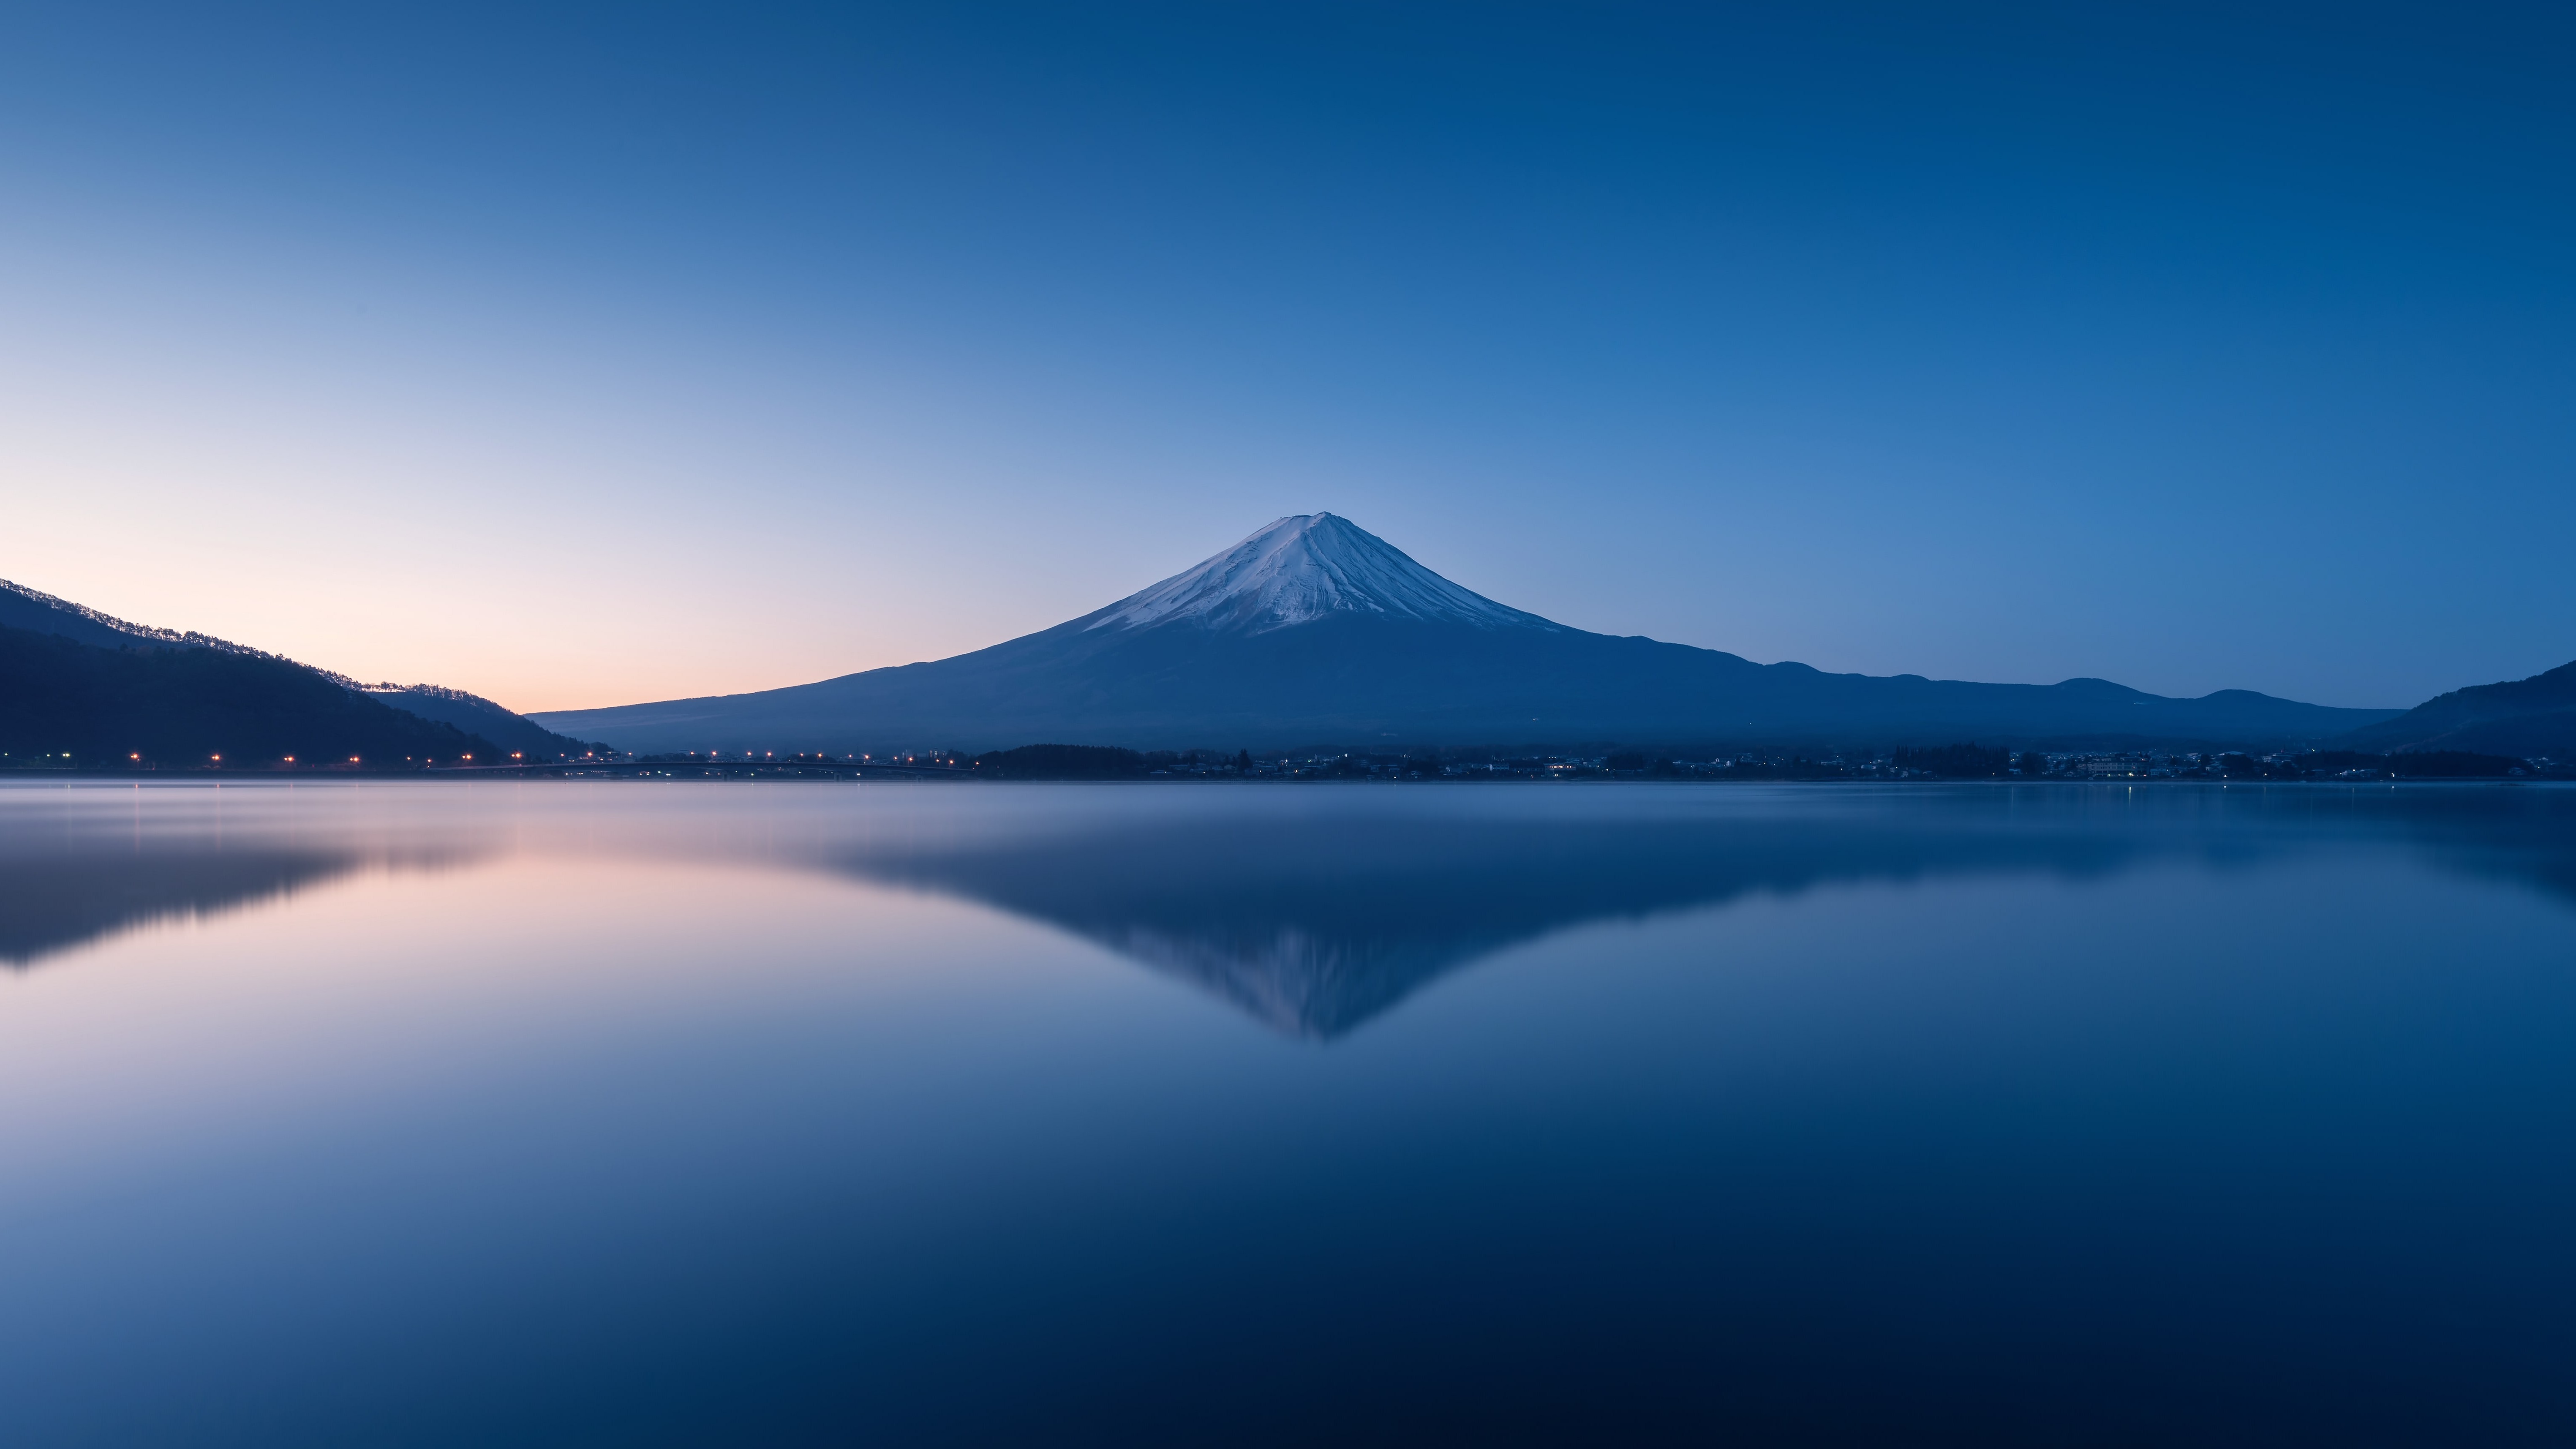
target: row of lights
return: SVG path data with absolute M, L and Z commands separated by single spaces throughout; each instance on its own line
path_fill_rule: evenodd
M 296 756 L 284 756 L 281 762 L 292 765 L 298 761 Z M 209 755 L 210 762 L 220 763 L 224 757 L 219 753 Z M 129 752 L 129 761 L 139 762 L 141 757 L 139 752 Z M 523 752 L 511 752 L 511 758 L 515 760 L 523 759 Z M 361 763 L 361 756 L 349 756 L 348 763 Z M 470 762 L 474 757 L 470 754 L 461 755 L 462 760 Z M 424 758 L 421 763 L 434 763 L 434 759 Z M 64 758 L 72 758 L 71 752 L 65 752 Z M 591 757 L 592 752 L 585 751 L 585 758 Z M 408 761 L 414 757 L 404 757 Z
M 862 762 L 872 761 L 872 755 L 862 753 L 855 756 L 843 755 L 842 760 L 854 758 Z M 721 751 L 712 750 L 706 753 L 711 760 L 719 759 L 723 756 Z M 814 759 L 827 761 L 833 758 L 826 753 L 816 752 Z M 774 751 L 760 752 L 760 758 L 774 758 Z M 747 759 L 753 757 L 754 752 L 746 750 L 740 753 Z M 794 758 L 801 759 L 805 758 L 805 752 L 796 752 Z M 917 757 L 905 755 L 904 761 L 912 761 Z M 698 752 L 692 751 L 687 753 L 689 757 L 695 758 Z M 586 758 L 591 752 L 585 752 Z
M 297 756 L 286 756 L 281 758 L 283 763 L 292 764 L 297 762 Z M 220 763 L 224 757 L 218 753 L 209 756 L 211 762 Z M 139 752 L 129 752 L 129 760 L 139 762 L 140 758 Z M 349 756 L 348 763 L 361 763 L 361 756 Z M 522 758 L 522 752 L 512 752 L 512 759 Z M 423 758 L 420 763 L 434 763 L 434 758 Z M 473 757 L 470 753 L 460 757 L 469 762 Z M 72 758 L 67 751 L 64 758 Z M 408 761 L 414 757 L 404 757 Z

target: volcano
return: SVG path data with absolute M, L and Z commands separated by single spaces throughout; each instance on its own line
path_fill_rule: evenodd
M 1831 748 L 1979 741 L 2019 745 L 2171 742 L 2248 747 L 2311 743 L 2381 721 L 2397 711 L 2327 708 L 2234 689 L 2192 699 L 2160 697 L 2094 678 L 2041 686 L 1824 673 L 1800 663 L 1757 664 L 1733 654 L 1637 637 L 1594 634 L 1504 605 L 1446 579 L 1345 518 L 1323 513 L 1282 518 L 1199 565 L 1090 614 L 972 653 L 763 692 L 531 715 L 548 729 L 637 751 L 990 749 L 1040 742 L 1160 748 L 1395 747 L 1577 741 Z

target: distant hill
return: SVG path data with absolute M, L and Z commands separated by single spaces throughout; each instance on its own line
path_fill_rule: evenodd
M 484 760 L 580 755 L 589 746 L 545 730 L 488 699 L 433 685 L 368 685 L 210 635 L 139 625 L 0 579 L 0 631 L 27 634 L 0 652 L 0 751 L 121 761 L 134 753 L 175 761 L 205 760 L 217 753 L 246 762 L 275 758 L 394 761 L 410 756 L 454 760 L 469 752 Z M 118 662 L 34 647 L 34 638 L 72 644 L 124 658 Z
M 431 721 L 445 723 L 487 739 L 507 752 L 517 752 L 530 759 L 580 755 L 591 747 L 583 742 L 556 734 L 490 700 L 464 691 L 422 684 L 404 686 L 382 683 L 358 686 L 363 693 L 381 703 Z
M 2363 727 L 2335 743 L 2337 748 L 2366 751 L 2463 751 L 2530 759 L 2576 760 L 2576 661 L 2522 680 L 2469 687 L 2438 696 L 2394 718 Z
M 2194 699 L 2163 698 L 2094 678 L 2037 686 L 1824 673 L 1799 663 L 1761 665 L 1732 654 L 1646 639 L 1592 634 L 1495 602 L 1449 581 L 1345 519 L 1318 513 L 1281 519 L 1193 568 L 1096 612 L 977 652 L 766 692 L 535 715 L 546 728 L 635 750 L 987 750 L 1035 740 L 1144 748 L 1436 745 L 1590 741 L 1843 748 L 1898 745 L 2176 743 L 2240 747 L 2311 746 L 2397 712 L 2327 708 L 2234 689 Z
M 310 668 L 268 655 L 192 647 L 99 647 L 62 635 L 0 627 L 0 751 L 13 766 L 38 755 L 85 764 L 121 762 L 136 754 L 149 763 L 197 767 L 220 755 L 228 766 L 267 766 L 291 757 L 306 763 L 346 761 L 350 757 L 388 766 L 407 757 L 452 763 L 466 754 L 493 760 L 504 754 L 490 740 L 383 705 Z

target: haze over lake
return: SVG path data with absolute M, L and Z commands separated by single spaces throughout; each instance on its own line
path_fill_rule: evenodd
M 1504 1442 L 2563 1443 L 2576 1434 L 2576 1163 L 2576 790 L 2516 786 L 1002 785 L 401 782 L 173 785 L 18 779 L 0 785 L 0 1435 L 13 1444 L 374 1445 Z

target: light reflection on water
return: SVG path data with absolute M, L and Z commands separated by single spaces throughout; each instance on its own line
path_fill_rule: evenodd
M 0 1442 L 21 1443 L 1281 1442 L 1730 1435 L 1812 1442 L 2560 1442 L 2575 1428 L 2576 1260 L 2559 1240 L 2576 1195 L 2576 793 L 2549 788 L 1149 787 L 531 784 L 143 788 L 0 787 L 0 1333 Z

